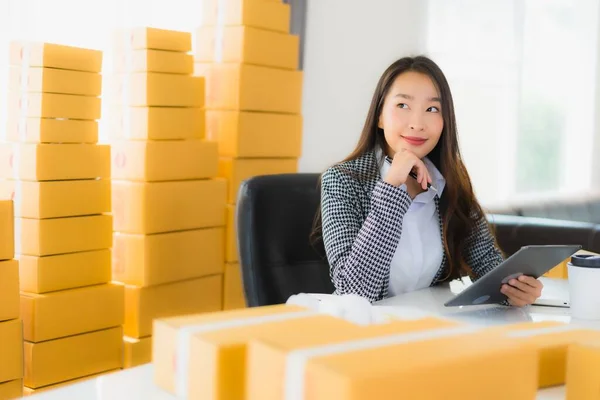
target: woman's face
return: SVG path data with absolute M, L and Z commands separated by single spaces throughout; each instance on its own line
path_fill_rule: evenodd
M 427 75 L 413 71 L 409 71 L 401 74 L 396 77 L 385 99 L 377 126 L 383 130 L 387 146 L 386 152 L 391 158 L 395 153 L 405 149 L 411 151 L 421 159 L 428 155 L 437 144 L 440 138 L 444 124 L 442 116 L 441 101 L 437 88 L 433 82 Z

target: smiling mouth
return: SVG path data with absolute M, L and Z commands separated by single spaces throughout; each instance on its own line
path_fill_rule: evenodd
M 401 136 L 404 140 L 410 144 L 415 145 L 420 145 L 424 144 L 427 140 L 428 139 L 423 138 L 407 136 Z

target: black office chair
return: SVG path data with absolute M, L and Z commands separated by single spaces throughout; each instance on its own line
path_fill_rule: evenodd
M 315 215 L 320 203 L 320 191 L 318 187 L 318 174 L 299 173 L 259 176 L 251 178 L 243 182 L 239 190 L 236 213 L 237 237 L 242 278 L 247 305 L 251 307 L 285 303 L 291 295 L 299 293 L 332 293 L 334 289 L 329 276 L 329 269 L 322 242 L 311 243 L 310 236 Z

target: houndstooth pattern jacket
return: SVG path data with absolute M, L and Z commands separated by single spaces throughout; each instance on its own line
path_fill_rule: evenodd
M 405 189 L 389 185 L 382 180 L 379 173 L 380 161 L 374 152 L 369 152 L 355 160 L 342 163 L 328 169 L 322 176 L 321 189 L 322 234 L 327 257 L 330 267 L 330 275 L 337 294 L 357 294 L 373 302 L 387 297 L 391 262 L 401 237 L 403 217 L 410 207 L 412 200 Z M 475 273 L 475 279 L 479 278 L 500 264 L 503 260 L 502 254 L 499 250 L 484 218 L 466 242 L 465 260 Z M 447 266 L 447 257 L 444 253 L 440 267 L 431 284 L 435 285 L 442 280 Z M 439 216 L 439 198 L 436 194 L 435 201 Z M 440 216 L 440 229 L 442 232 L 442 220 Z

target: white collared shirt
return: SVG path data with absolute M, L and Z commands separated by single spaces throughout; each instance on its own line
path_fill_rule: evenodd
M 395 253 L 391 262 L 388 295 L 392 296 L 424 288 L 429 287 L 441 265 L 443 257 L 443 250 L 438 213 L 434 198 L 436 194 L 432 189 L 416 195 L 403 219 L 401 236 Z M 440 198 L 445 185 L 445 180 L 441 173 L 427 157 L 423 160 L 432 178 L 432 184 L 437 190 L 437 194 Z M 380 169 L 381 177 L 384 179 L 390 167 L 385 161 Z

